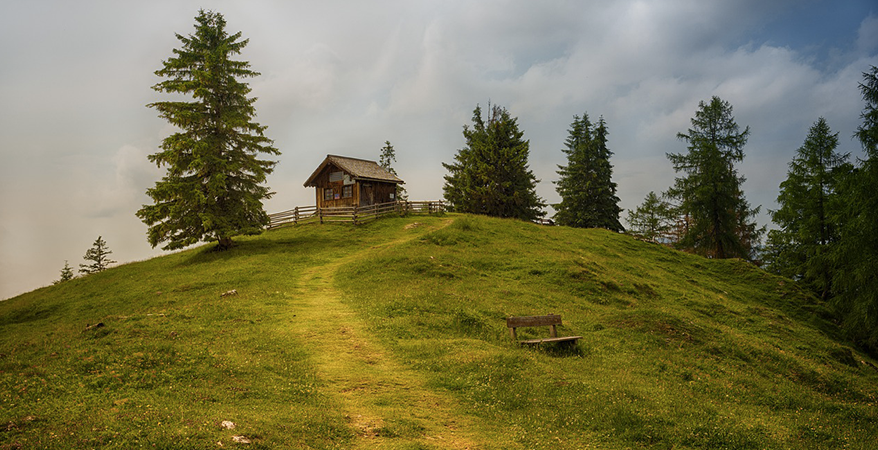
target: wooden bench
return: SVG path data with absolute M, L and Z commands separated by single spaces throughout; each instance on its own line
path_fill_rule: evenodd
M 558 337 L 557 334 L 556 326 L 562 324 L 560 315 L 550 314 L 542 316 L 529 316 L 507 317 L 507 327 L 509 328 L 513 341 L 517 341 L 523 345 L 537 345 L 545 343 L 575 342 L 583 337 L 580 336 L 572 336 Z M 516 328 L 521 328 L 523 327 L 550 327 L 550 337 L 541 339 L 518 340 L 516 333 Z

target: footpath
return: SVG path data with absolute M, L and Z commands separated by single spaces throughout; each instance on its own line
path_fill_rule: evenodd
M 341 401 L 344 416 L 357 435 L 357 448 L 421 448 L 476 449 L 484 446 L 476 444 L 480 439 L 471 432 L 470 419 L 455 412 L 454 400 L 450 396 L 435 392 L 426 387 L 422 375 L 408 369 L 393 357 L 368 330 L 367 324 L 358 317 L 353 309 L 342 302 L 342 294 L 333 288 L 334 276 L 340 266 L 363 257 L 372 247 L 323 265 L 314 266 L 306 270 L 300 278 L 301 295 L 295 303 L 297 318 L 291 330 L 293 337 L 312 348 L 312 360 L 325 387 L 325 394 Z M 401 244 L 404 240 L 380 245 L 384 247 Z

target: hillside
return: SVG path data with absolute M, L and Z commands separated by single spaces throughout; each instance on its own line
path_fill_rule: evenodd
M 872 361 L 836 339 L 822 307 L 803 307 L 813 301 L 792 283 L 737 260 L 712 261 L 605 231 L 544 227 L 515 221 L 449 214 L 444 216 L 383 219 L 361 226 L 303 226 L 280 229 L 241 241 L 232 251 L 214 252 L 205 247 L 119 267 L 0 302 L 0 448 L 223 448 L 637 448 L 871 448 L 878 439 L 878 373 Z M 559 334 L 584 336 L 573 349 L 526 349 L 510 343 L 505 317 L 551 313 L 563 315 Z M 251 444 L 233 443 L 232 436 L 245 436 Z M 222 421 L 235 422 L 235 429 L 223 428 Z

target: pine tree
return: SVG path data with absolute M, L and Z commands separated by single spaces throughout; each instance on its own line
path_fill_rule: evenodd
M 473 114 L 473 127 L 464 126 L 463 134 L 467 145 L 456 154 L 454 164 L 442 164 L 450 173 L 445 176 L 444 195 L 454 211 L 527 220 L 533 220 L 544 215 L 542 208 L 546 206 L 535 190 L 538 181 L 528 166 L 529 142 L 523 139 L 523 132 L 519 130 L 516 118 L 511 117 L 504 108 L 489 106 L 489 116 L 487 122 L 483 119 L 480 106 L 476 107 Z
M 678 133 L 678 137 L 688 143 L 689 152 L 685 154 L 667 154 L 676 172 L 683 172 L 686 176 L 675 179 L 675 185 L 666 193 L 678 201 L 680 215 L 687 218 L 687 227 L 679 245 L 708 257 L 723 258 L 738 257 L 752 260 L 760 237 L 764 229 L 758 229 L 752 219 L 758 212 L 759 208 L 751 209 L 742 192 L 743 178 L 733 166 L 744 159 L 743 149 L 749 134 L 749 126 L 741 133 L 732 115 L 732 106 L 715 95 L 708 104 L 701 102 L 687 134 Z
M 158 167 L 167 166 L 167 174 L 146 193 L 155 201 L 154 205 L 144 205 L 136 214 L 149 226 L 148 239 L 153 247 L 165 241 L 164 249 L 178 249 L 202 241 L 216 240 L 220 249 L 231 247 L 233 236 L 260 233 L 269 220 L 261 201 L 271 197 L 271 192 L 263 184 L 277 162 L 257 159 L 259 153 L 278 155 L 278 150 L 271 146 L 272 141 L 264 136 L 265 127 L 251 120 L 255 116 L 254 99 L 246 97 L 252 89 L 238 79 L 258 76 L 246 61 L 231 60 L 248 44 L 248 39 L 240 40 L 241 32 L 230 35 L 225 30 L 226 22 L 221 14 L 202 10 L 196 18 L 195 34 L 187 37 L 176 34 L 183 47 L 174 51 L 174 56 L 163 62 L 163 68 L 155 72 L 158 76 L 168 78 L 152 87 L 159 92 L 190 96 L 194 101 L 163 101 L 147 105 L 159 111 L 160 116 L 182 130 L 164 139 L 158 153 L 148 156 Z
M 811 128 L 805 141 L 790 164 L 787 179 L 781 183 L 777 201 L 781 208 L 771 212 L 772 219 L 780 228 L 769 232 L 769 246 L 775 247 L 770 252 L 771 264 L 767 269 L 800 281 L 826 300 L 831 296 L 833 270 L 831 260 L 832 247 L 837 243 L 839 236 L 839 219 L 841 203 L 838 198 L 837 189 L 840 179 L 852 170 L 847 161 L 849 154 L 837 154 L 838 134 L 833 134 L 825 119 L 821 117 Z
M 79 273 L 89 274 L 101 272 L 107 269 L 110 264 L 116 263 L 116 261 L 110 259 L 109 255 L 113 253 L 109 249 L 106 242 L 105 242 L 100 235 L 93 244 L 93 246 L 89 249 L 87 251 L 83 258 L 87 261 L 91 261 L 91 264 L 80 264 Z
M 870 71 L 863 74 L 864 82 L 859 85 L 866 105 L 861 116 L 863 122 L 856 133 L 865 153 L 865 159 L 861 160 L 853 174 L 841 184 L 839 195 L 844 205 L 840 238 L 835 254 L 836 269 L 833 280 L 837 294 L 835 302 L 845 328 L 853 339 L 878 354 L 878 271 L 875 266 L 878 259 L 878 174 L 878 68 L 871 66 Z
M 60 279 L 53 282 L 53 284 L 58 284 L 73 279 L 75 276 L 72 269 L 69 265 L 68 261 L 65 259 L 65 266 L 61 269 L 60 274 Z
M 559 180 L 555 182 L 557 191 L 561 198 L 561 202 L 553 206 L 556 211 L 554 218 L 559 225 L 586 228 L 604 228 L 614 231 L 625 231 L 619 220 L 621 209 L 618 205 L 619 199 L 616 195 L 616 184 L 612 180 L 612 166 L 609 159 L 612 154 L 607 147 L 608 130 L 602 116 L 594 130 L 586 112 L 580 117 L 575 115 L 565 143 L 566 148 L 562 150 L 567 156 L 567 166 L 558 166 Z
M 391 141 L 385 141 L 385 146 L 381 148 L 381 152 L 379 158 L 379 165 L 386 170 L 396 176 L 399 176 L 392 166 L 392 163 L 396 162 L 395 150 L 390 142 Z M 401 184 L 396 184 L 396 199 L 400 201 L 408 201 L 407 191 Z
M 671 241 L 670 235 L 675 223 L 675 216 L 672 207 L 652 191 L 644 198 L 644 202 L 633 211 L 629 211 L 627 221 L 629 226 L 628 233 L 650 241 L 663 243 L 667 243 Z

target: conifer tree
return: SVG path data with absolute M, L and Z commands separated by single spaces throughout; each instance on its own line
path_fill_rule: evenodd
M 516 118 L 511 117 L 504 108 L 489 105 L 487 122 L 482 116 L 481 108 L 477 106 L 474 111 L 472 129 L 465 125 L 463 130 L 466 146 L 455 155 L 453 164 L 442 164 L 450 173 L 444 177 L 443 195 L 454 211 L 527 220 L 533 220 L 544 215 L 542 208 L 547 206 L 534 190 L 538 181 L 528 166 L 529 142 L 523 139 L 523 132 L 519 130 Z
M 105 242 L 100 235 L 93 244 L 93 246 L 89 249 L 87 251 L 83 258 L 87 261 L 91 261 L 91 264 L 80 264 L 79 273 L 89 274 L 101 272 L 107 269 L 110 264 L 116 263 L 116 261 L 110 259 L 109 255 L 113 253 L 109 249 L 106 242 Z
M 559 180 L 555 182 L 557 191 L 561 198 L 561 202 L 553 206 L 556 211 L 554 218 L 559 225 L 586 228 L 604 228 L 614 231 L 625 231 L 619 220 L 621 209 L 618 205 L 619 199 L 616 195 L 616 184 L 612 180 L 612 166 L 609 159 L 612 154 L 607 147 L 608 130 L 602 116 L 593 131 L 587 113 L 581 117 L 575 115 L 565 143 L 566 148 L 562 150 L 567 156 L 567 166 L 558 166 Z
M 833 134 L 825 119 L 821 117 L 810 129 L 807 137 L 790 164 L 787 179 L 781 183 L 777 201 L 781 208 L 771 212 L 772 219 L 780 228 L 769 232 L 768 245 L 773 248 L 768 252 L 771 260 L 767 269 L 800 281 L 815 292 L 825 300 L 831 296 L 833 270 L 831 260 L 831 252 L 839 237 L 839 221 L 841 203 L 838 198 L 837 188 L 839 181 L 852 169 L 846 161 L 849 155 L 837 153 L 838 133 Z
M 644 202 L 633 211 L 629 211 L 627 221 L 629 226 L 628 233 L 650 241 L 665 243 L 672 241 L 670 235 L 675 223 L 675 216 L 672 207 L 652 191 L 644 198 Z
M 60 274 L 60 279 L 53 282 L 53 284 L 58 284 L 73 279 L 75 276 L 72 269 L 69 265 L 68 261 L 65 259 L 65 266 L 61 269 Z
M 759 229 L 752 220 L 760 208 L 751 209 L 743 194 L 742 187 L 745 178 L 739 175 L 734 165 L 744 159 L 743 149 L 749 134 L 749 126 L 742 133 L 732 115 L 732 106 L 715 95 L 709 103 L 700 102 L 695 117 L 691 119 L 692 126 L 687 133 L 678 133 L 678 138 L 688 142 L 688 154 L 667 154 L 676 172 L 683 172 L 684 176 L 676 179 L 673 187 L 666 193 L 679 202 L 679 214 L 686 218 L 686 230 L 679 244 L 705 256 L 719 258 L 738 257 L 752 260 L 760 237 L 765 228 Z
M 861 115 L 863 121 L 855 135 L 862 145 L 865 155 L 852 175 L 842 182 L 839 194 L 844 204 L 843 221 L 840 238 L 835 255 L 837 267 L 833 279 L 834 287 L 837 291 L 835 302 L 845 328 L 853 339 L 866 346 L 874 353 L 878 353 L 878 271 L 875 266 L 878 259 L 878 183 L 878 68 L 871 66 L 870 70 L 863 74 L 863 81 L 859 86 L 866 105 Z
M 202 241 L 216 240 L 220 249 L 231 247 L 233 235 L 259 234 L 269 221 L 261 202 L 272 194 L 263 184 L 277 162 L 257 159 L 260 153 L 279 155 L 278 151 L 264 134 L 266 127 L 253 121 L 255 98 L 247 98 L 251 90 L 247 84 L 238 80 L 260 75 L 251 70 L 249 62 L 230 59 L 248 44 L 240 32 L 230 35 L 226 31 L 226 21 L 220 13 L 201 10 L 196 18 L 195 34 L 187 37 L 176 35 L 182 44 L 155 74 L 166 79 L 152 87 L 156 91 L 171 94 L 191 96 L 193 101 L 165 101 L 149 104 L 162 117 L 181 130 L 164 139 L 158 153 L 148 156 L 158 167 L 167 166 L 167 174 L 146 192 L 154 201 L 154 205 L 145 205 L 136 213 L 148 226 L 148 240 L 153 247 L 165 241 L 164 249 L 178 249 Z
M 385 146 L 381 148 L 381 152 L 379 158 L 379 165 L 386 170 L 394 175 L 399 176 L 392 165 L 396 161 L 395 150 L 390 141 L 385 141 Z M 406 189 L 400 184 L 396 184 L 396 200 L 404 201 L 408 200 Z

